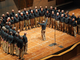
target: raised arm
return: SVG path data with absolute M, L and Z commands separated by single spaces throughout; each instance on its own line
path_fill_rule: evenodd
M 39 23 L 37 24 L 43 25 L 47 24 L 48 18 L 47 18 L 45 23 Z
M 48 19 L 47 18 L 45 24 L 47 24 Z
M 44 23 L 43 23 L 39 23 L 37 24 L 44 25 Z

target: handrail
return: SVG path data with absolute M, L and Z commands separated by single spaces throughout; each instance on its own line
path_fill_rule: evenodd
M 39 60 L 45 60 L 55 56 L 59 56 L 63 55 L 72 50 L 78 45 L 80 44 L 80 42 L 79 42 L 75 44 L 71 47 L 71 48 L 61 53 L 53 55 L 51 55 L 41 59 Z

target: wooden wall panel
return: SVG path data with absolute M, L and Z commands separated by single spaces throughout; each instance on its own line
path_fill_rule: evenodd
M 26 0 L 26 7 L 30 7 L 33 6 L 33 0 Z
M 19 4 L 19 8 L 22 9 L 25 7 L 26 7 L 26 1 L 24 0 L 18 0 Z
M 77 54 L 77 47 L 75 48 L 69 52 L 63 55 L 63 60 L 69 60 L 71 58 L 75 57 Z
M 56 5 L 57 5 L 61 4 L 65 2 L 64 0 L 56 0 Z
M 0 0 L 0 2 L 4 1 L 6 0 Z
M 77 47 L 77 55 L 79 55 L 80 53 L 80 43 Z
M 29 7 L 33 6 L 33 0 L 14 0 L 15 3 L 18 9 L 28 8 Z

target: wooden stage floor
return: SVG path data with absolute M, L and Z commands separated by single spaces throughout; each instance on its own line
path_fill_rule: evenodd
M 44 42 L 41 38 L 41 27 L 37 27 L 39 28 L 34 28 L 30 30 L 24 31 L 23 31 L 19 34 L 22 35 L 25 33 L 23 32 L 27 32 L 28 42 L 28 54 L 25 54 L 24 56 L 25 60 L 37 60 L 49 55 L 57 52 L 63 50 L 63 49 L 68 47 L 77 42 L 80 41 L 79 38 L 80 40 L 80 35 L 76 34 L 78 35 L 75 37 L 61 31 L 56 30 L 56 42 L 58 45 L 50 47 L 49 45 L 53 43 L 54 43 L 54 29 L 50 28 L 47 27 L 46 30 L 46 39 Z M 0 60 L 18 60 L 18 57 L 10 55 L 11 54 L 6 54 L 2 49 L 0 46 Z M 64 47 L 62 48 L 58 47 L 61 45 Z

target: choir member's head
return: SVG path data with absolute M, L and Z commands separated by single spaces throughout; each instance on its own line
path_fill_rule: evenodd
M 55 10 L 57 10 L 57 7 L 55 7 Z
M 9 33 L 9 30 L 7 28 L 7 33 Z
M 48 9 L 46 12 L 47 13 L 49 13 Z
M 11 25 L 11 22 L 8 22 L 9 26 Z
M 64 10 L 60 11 L 63 13 L 64 13 Z
M 8 25 L 8 22 L 6 22 L 6 25 Z
M 28 15 L 28 11 L 26 11 L 27 16 Z
M 65 17 L 68 17 L 68 15 L 65 15 Z
M 4 13 L 3 15 L 2 13 L 2 17 L 5 17 Z
M 42 6 L 39 7 L 42 8 Z
M 27 34 L 25 31 L 24 35 L 26 36 Z
M 21 16 L 23 16 L 23 13 L 21 11 Z
M 54 14 L 54 11 L 52 11 L 52 14 Z
M 71 14 L 74 15 L 74 13 Z
M 53 9 L 52 5 L 51 7 L 50 5 L 50 9 Z
M 15 17 L 11 17 L 12 21 L 14 18 Z
M 7 15 L 9 15 L 9 12 L 6 12 Z
M 14 12 L 14 9 L 12 9 L 12 12 Z
M 75 21 L 75 18 L 72 18 L 72 21 Z
M 23 36 L 20 36 L 20 39 L 23 39 Z
M 64 17 L 64 14 L 61 14 L 61 17 Z
M 38 12 L 37 8 L 36 11 L 37 12 Z
M 12 27 L 14 28 L 12 29 L 16 31 L 16 27 Z
M 41 11 L 43 11 L 43 8 L 41 8 Z
M 29 10 L 31 10 L 31 7 L 29 7 Z
M 18 30 L 18 35 L 20 32 L 20 30 Z
M 31 13 L 33 13 L 33 10 L 31 10 Z
M 60 9 L 58 9 L 58 12 L 60 12 Z
M 45 20 L 43 20 L 42 23 L 45 23 Z
M 57 17 L 59 14 L 60 13 L 57 13 Z
M 69 16 L 69 19 L 71 19 L 71 16 Z
M 18 14 L 15 14 L 15 17 L 18 17 Z
M 20 34 L 17 33 L 14 35 L 18 36 Z
M 24 11 L 26 11 L 26 8 L 24 8 Z
M 37 6 L 35 6 L 35 9 L 37 9 Z
M 10 17 L 8 17 L 8 23 L 10 21 Z
M 47 9 L 47 6 L 44 7 Z
M 19 13 L 21 13 L 20 9 L 18 12 Z
M 13 35 L 12 31 L 11 33 L 10 31 L 10 35 Z
M 11 30 L 13 26 L 11 24 L 10 26 Z

